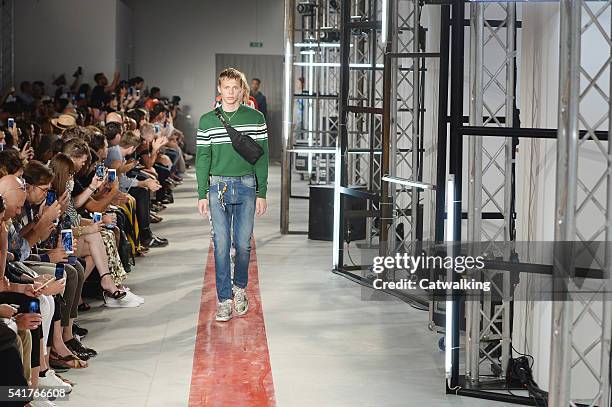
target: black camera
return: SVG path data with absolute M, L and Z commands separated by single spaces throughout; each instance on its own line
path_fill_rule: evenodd
M 313 14 L 314 10 L 315 4 L 311 3 L 299 3 L 297 6 L 297 11 L 301 14 Z
M 178 96 L 172 96 L 171 103 L 171 105 L 176 106 L 178 106 L 181 100 L 182 99 Z

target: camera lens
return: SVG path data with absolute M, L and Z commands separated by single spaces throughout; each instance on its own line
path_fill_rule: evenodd
M 313 12 L 314 10 L 313 4 L 307 3 L 301 3 L 297 5 L 297 11 L 301 14 L 308 14 Z

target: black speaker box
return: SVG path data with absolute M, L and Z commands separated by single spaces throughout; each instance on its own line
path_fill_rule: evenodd
M 319 240 L 332 241 L 333 237 L 334 189 L 332 185 L 310 185 L 309 212 L 308 239 Z M 366 223 L 366 216 L 349 217 L 349 211 L 354 210 L 366 210 L 366 200 L 350 196 L 344 195 L 345 203 L 345 215 L 344 224 L 345 240 L 349 239 L 352 241 L 365 239 Z M 358 187 L 351 188 L 366 189 Z

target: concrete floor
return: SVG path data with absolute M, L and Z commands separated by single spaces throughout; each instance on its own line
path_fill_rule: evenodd
M 277 406 L 390 406 L 505 406 L 490 401 L 444 395 L 443 354 L 437 350 L 437 335 L 427 330 L 427 314 L 396 300 L 363 301 L 360 286 L 330 272 L 331 243 L 311 240 L 302 235 L 281 236 L 279 232 L 280 167 L 271 167 L 269 198 L 269 213 L 262 219 L 257 219 L 255 229 L 261 293 Z M 187 406 L 204 265 L 209 245 L 210 227 L 196 212 L 196 191 L 195 178 L 192 174 L 175 193 L 175 204 L 161 214 L 165 221 L 154 226 L 156 234 L 169 239 L 171 243 L 167 248 L 152 250 L 150 255 L 139 259 L 127 284 L 147 302 L 137 309 L 108 309 L 95 302 L 92 311 L 82 314 L 78 320 L 91 331 L 84 343 L 100 352 L 87 369 L 68 372 L 66 376 L 77 383 L 69 401 L 57 404 L 69 406 Z M 306 230 L 307 200 L 292 200 L 292 230 Z

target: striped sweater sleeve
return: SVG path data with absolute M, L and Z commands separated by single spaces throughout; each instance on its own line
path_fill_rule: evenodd
M 199 199 L 206 199 L 209 188 L 209 177 L 211 165 L 211 137 L 208 130 L 204 116 L 202 116 L 199 123 L 197 133 L 196 162 L 196 174 L 198 186 L 198 193 Z
M 267 184 L 269 161 L 269 153 L 268 142 L 267 127 L 264 116 L 260 113 L 260 122 L 258 126 L 261 130 L 262 133 L 257 136 L 257 142 L 262 146 L 264 153 L 254 165 L 255 173 L 257 180 L 258 189 L 257 192 L 257 197 L 266 199 L 267 188 Z

